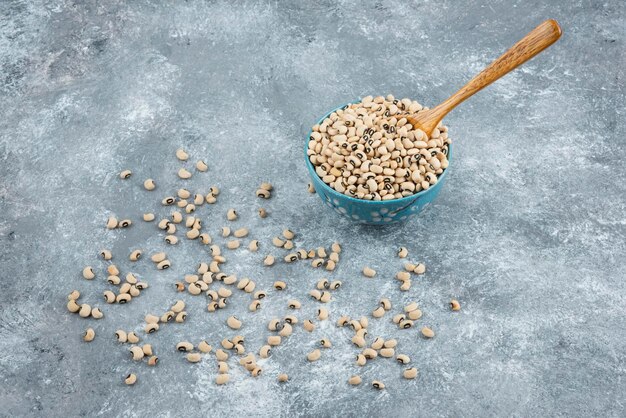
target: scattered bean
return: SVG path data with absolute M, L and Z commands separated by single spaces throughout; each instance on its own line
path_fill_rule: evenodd
M 162 270 L 168 269 L 171 265 L 171 262 L 168 260 L 163 260 L 157 264 L 157 269 Z
M 398 327 L 401 329 L 407 329 L 412 327 L 413 325 L 413 321 L 411 320 L 403 319 L 405 320 L 401 320 L 398 324 Z
M 375 339 L 370 346 L 372 349 L 376 350 L 380 350 L 384 345 L 384 339 L 380 337 L 375 338 Z
M 237 212 L 233 209 L 232 208 L 227 211 L 227 220 L 231 221 L 235 221 L 238 217 Z
M 179 323 L 183 323 L 186 319 L 187 318 L 187 314 L 185 311 L 181 311 L 183 312 L 178 313 L 175 318 L 175 322 Z
M 348 381 L 349 384 L 355 386 L 360 385 L 362 382 L 361 376 L 355 375 L 351 377 L 350 378 Z
M 262 358 L 267 358 L 270 356 L 271 352 L 271 346 L 269 345 L 266 345 L 262 346 L 259 352 L 259 356 Z
M 95 319 L 99 319 L 103 318 L 104 315 L 100 309 L 96 307 L 91 310 L 91 316 Z
M 406 319 L 406 315 L 402 314 L 397 314 L 393 316 L 392 321 L 393 322 L 396 324 L 398 324 L 405 319 Z
M 392 339 L 385 341 L 384 346 L 386 348 L 395 348 L 397 345 L 397 341 L 398 340 Z
M 354 336 L 353 336 L 351 340 L 354 345 L 360 348 L 361 348 L 365 347 L 366 343 L 365 339 L 362 337 L 356 335 Z
M 127 334 L 125 331 L 121 330 L 118 330 L 115 332 L 115 336 L 118 342 L 122 343 L 126 343 L 127 341 Z
M 269 191 L 262 189 L 258 189 L 256 192 L 256 196 L 261 198 L 268 199 L 271 197 L 271 193 Z
M 188 155 L 187 152 L 182 149 L 177 149 L 176 153 L 176 157 L 180 160 L 182 161 L 186 161 L 188 159 Z
M 291 324 L 287 323 L 284 323 L 281 330 L 279 331 L 279 335 L 282 337 L 287 337 L 291 335 L 293 331 Z
M 373 359 L 377 357 L 378 356 L 378 352 L 375 350 L 371 348 L 365 348 L 362 352 L 366 359 Z
M 363 275 L 365 275 L 367 277 L 372 278 L 376 275 L 376 271 L 372 269 L 369 267 L 364 267 L 363 270 Z
M 359 366 L 364 366 L 367 362 L 367 361 L 366 357 L 362 354 L 358 354 L 356 357 L 356 364 Z
M 195 229 L 195 228 L 188 231 L 187 230 L 186 236 L 188 239 L 193 240 L 198 238 L 200 234 L 200 233 L 199 229 Z
M 159 317 L 151 314 L 147 314 L 146 316 L 145 314 L 144 320 L 147 324 L 158 323 L 160 319 Z
M 314 324 L 311 320 L 308 319 L 303 322 L 303 326 L 306 331 L 311 332 L 315 329 L 315 325 Z
M 402 354 L 398 354 L 396 357 L 396 361 L 401 364 L 408 364 L 410 361 L 410 359 L 408 355 Z
M 317 314 L 319 320 L 324 320 L 328 319 L 329 313 L 327 309 L 325 308 L 319 308 Z
M 301 305 L 301 303 L 297 300 L 293 299 L 288 301 L 288 307 L 291 309 L 300 309 Z
M 180 300 L 177 300 L 173 306 L 171 307 L 171 311 L 175 313 L 179 313 L 183 311 L 184 310 L 186 305 L 184 301 Z
M 170 196 L 171 197 L 166 197 L 161 201 L 162 205 L 167 206 L 169 206 L 175 203 L 176 199 L 175 198 Z
M 130 347 L 130 351 L 131 357 L 134 361 L 138 361 L 141 360 L 145 356 L 143 351 L 141 347 L 136 346 Z
M 281 341 L 281 337 L 277 335 L 273 335 L 275 336 L 269 336 L 267 339 L 267 344 L 271 346 L 276 346 L 280 345 Z
M 274 256 L 270 255 L 267 255 L 264 259 L 263 264 L 266 266 L 271 266 L 273 265 L 275 261 Z
M 342 327 L 346 326 L 350 321 L 350 318 L 347 316 L 342 316 L 338 319 L 337 324 L 338 327 Z
M 221 374 L 225 374 L 227 373 L 229 368 L 227 363 L 223 361 L 219 361 L 218 364 L 218 373 Z
M 359 319 L 359 322 L 361 326 L 363 329 L 367 329 L 368 325 L 368 321 L 367 317 L 363 316 Z
M 86 304 L 81 304 L 78 312 L 80 316 L 84 318 L 89 317 L 91 313 L 91 309 L 90 305 Z
M 88 280 L 92 280 L 95 276 L 95 274 L 92 268 L 93 267 L 88 266 L 84 268 L 82 272 L 83 277 Z
M 212 350 L 212 346 L 207 343 L 207 342 L 203 340 L 198 345 L 198 349 L 203 353 L 210 353 Z
M 417 310 L 418 309 L 418 305 L 416 302 L 412 302 L 404 307 L 404 312 L 406 313 Z
M 154 180 L 150 179 L 146 179 L 148 180 L 145 180 L 143 185 L 146 190 L 151 191 L 155 189 L 156 187 Z
M 226 298 L 231 296 L 233 292 L 228 289 L 223 287 L 220 287 L 217 292 L 220 297 Z
M 208 166 L 207 165 L 204 161 L 200 160 L 196 163 L 196 169 L 201 172 L 205 172 L 208 170 Z
M 161 316 L 160 321 L 164 323 L 170 322 L 171 320 L 175 318 L 175 313 L 172 311 L 168 311 Z
M 122 305 L 129 302 L 132 298 L 132 296 L 127 293 L 121 293 L 115 297 L 115 301 L 121 305 Z
M 183 342 L 179 342 L 176 346 L 176 350 L 178 351 L 185 352 L 191 352 L 194 348 L 193 344 L 187 341 L 181 341 Z
M 83 335 L 83 340 L 86 342 L 90 342 L 94 340 L 95 336 L 95 332 L 92 328 L 88 328 Z
M 415 309 L 407 314 L 407 317 L 412 320 L 417 320 L 421 318 L 422 316 L 422 311 L 419 309 Z
M 128 375 L 125 377 L 124 382 L 126 385 L 133 385 L 136 383 L 137 379 L 136 375 L 132 373 Z
M 372 383 L 372 386 L 374 389 L 381 390 L 385 389 L 385 385 L 383 382 L 374 380 Z
M 388 347 L 380 349 L 380 356 L 386 358 L 390 358 L 394 356 L 395 354 L 395 349 L 393 348 L 386 348 Z
M 188 353 L 186 356 L 186 360 L 191 363 L 195 363 L 200 362 L 202 358 L 200 353 Z
M 106 225 L 107 229 L 115 229 L 118 225 L 118 221 L 114 216 L 113 218 L 112 216 L 108 218 Z
M 372 313 L 372 316 L 376 318 L 380 318 L 383 316 L 384 316 L 385 311 L 383 307 L 381 306 L 377 307 Z
M 232 329 L 240 329 L 242 325 L 242 323 L 239 319 L 234 316 L 230 316 L 227 320 L 227 325 Z
M 307 354 L 307 359 L 309 362 L 313 362 L 318 360 L 320 358 L 321 354 L 320 350 L 318 349 L 316 349 Z
M 236 239 L 232 240 L 229 240 L 226 245 L 228 249 L 236 249 L 240 247 L 240 241 Z
M 435 334 L 433 330 L 428 327 L 423 327 L 421 330 L 422 335 L 427 338 L 433 338 Z
M 413 272 L 417 274 L 421 274 L 425 273 L 426 267 L 424 264 L 420 263 L 416 265 L 413 271 Z
M 227 374 L 218 374 L 216 377 L 216 384 L 219 385 L 223 385 L 229 382 L 229 375 Z

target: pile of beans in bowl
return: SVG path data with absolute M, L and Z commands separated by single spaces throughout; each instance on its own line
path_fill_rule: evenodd
M 414 114 L 425 108 L 415 101 L 406 98 L 399 100 L 390 95 L 377 97 L 367 96 L 357 103 L 351 104 L 332 113 L 319 124 L 313 126 L 308 145 L 308 156 L 318 176 L 329 186 L 338 192 L 354 198 L 377 201 L 403 198 L 427 189 L 438 181 L 438 177 L 448 166 L 448 151 L 451 141 L 448 135 L 448 128 L 440 123 L 430 136 L 409 124 L 404 116 Z

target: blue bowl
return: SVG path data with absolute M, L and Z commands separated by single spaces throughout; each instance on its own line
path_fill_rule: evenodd
M 446 179 L 448 169 L 445 169 L 438 179 L 437 183 L 428 189 L 403 198 L 384 201 L 373 201 L 354 198 L 338 192 L 323 182 L 316 172 L 307 154 L 309 139 L 312 133 L 312 129 L 306 138 L 304 149 L 306 165 L 316 192 L 325 204 L 339 214 L 353 221 L 365 224 L 381 225 L 405 221 L 411 217 L 420 213 L 437 197 Z M 344 105 L 330 111 L 318 121 L 318 125 L 336 110 L 341 109 Z M 451 161 L 452 145 L 448 147 L 448 160 Z

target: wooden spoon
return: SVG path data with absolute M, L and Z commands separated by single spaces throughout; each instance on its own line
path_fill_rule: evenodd
M 472 79 L 458 91 L 436 107 L 428 110 L 422 110 L 415 114 L 406 116 L 407 121 L 414 127 L 422 130 L 429 136 L 439 123 L 449 112 L 466 99 L 527 61 L 557 41 L 561 35 L 561 28 L 555 20 L 551 19 L 543 22 Z

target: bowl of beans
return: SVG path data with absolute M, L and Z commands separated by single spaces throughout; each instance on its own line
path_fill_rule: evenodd
M 451 156 L 451 144 L 447 126 L 440 124 L 429 136 L 419 129 L 414 129 L 403 116 L 416 113 L 424 108 L 417 102 L 409 99 L 397 99 L 390 95 L 374 97 L 370 96 L 330 111 L 313 126 L 305 143 L 305 155 L 306 163 L 315 191 L 326 205 L 339 214 L 356 222 L 379 225 L 404 221 L 422 211 L 437 197 L 446 178 L 447 169 Z

